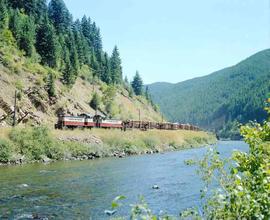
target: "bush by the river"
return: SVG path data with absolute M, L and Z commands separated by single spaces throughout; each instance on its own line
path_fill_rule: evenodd
M 6 140 L 1 140 L 0 138 L 0 162 L 1 162 L 5 163 L 9 161 L 12 155 L 12 146 L 10 142 Z
M 54 160 L 59 160 L 72 157 L 80 156 L 84 154 L 89 152 L 89 148 L 83 144 L 70 142 L 65 143 L 58 140 L 54 137 L 50 130 L 46 127 L 39 126 L 35 127 L 16 128 L 12 129 L 8 135 L 9 141 L 0 140 L 0 157 L 3 163 L 12 160 L 12 155 L 20 154 L 20 155 L 25 157 L 25 162 L 32 161 L 38 161 L 47 158 Z
M 208 151 L 203 159 L 199 161 L 187 160 L 187 165 L 192 165 L 197 164 L 199 168 L 198 172 L 201 176 L 205 184 L 204 188 L 200 191 L 203 204 L 202 210 L 198 211 L 200 209 L 195 207 L 182 211 L 178 217 L 166 216 L 160 216 L 153 214 L 144 201 L 140 202 L 131 209 L 130 219 L 160 219 L 158 220 L 169 219 L 257 219 L 266 220 L 270 219 L 270 118 L 261 125 L 257 123 L 250 123 L 241 127 L 240 131 L 245 141 L 249 146 L 249 152 L 234 151 L 230 158 L 221 158 L 217 149 L 211 147 Z M 266 109 L 270 115 L 270 106 Z M 270 98 L 267 102 L 270 104 Z

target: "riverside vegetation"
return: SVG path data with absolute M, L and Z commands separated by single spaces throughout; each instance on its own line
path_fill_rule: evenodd
M 203 159 L 196 161 L 191 159 L 186 161 L 186 165 L 196 165 L 198 168 L 198 172 L 205 184 L 201 192 L 201 197 L 203 205 L 199 212 L 199 207 L 191 208 L 180 213 L 179 216 L 161 215 L 154 215 L 143 198 L 137 204 L 133 205 L 131 210 L 130 219 L 134 220 L 139 219 L 164 220 L 185 219 L 195 219 L 199 220 L 206 219 L 255 219 L 268 220 L 270 217 L 270 130 L 270 97 L 267 101 L 267 107 L 265 108 L 269 115 L 268 120 L 260 124 L 254 122 L 241 127 L 240 131 L 243 136 L 245 141 L 249 146 L 249 152 L 234 151 L 231 157 L 223 159 L 215 147 L 210 147 Z M 116 207 L 113 200 L 112 208 Z M 114 218 L 120 220 L 125 218 Z
M 178 150 L 186 148 L 196 147 L 216 143 L 215 135 L 204 132 L 186 131 L 161 131 L 157 130 L 143 131 L 136 130 L 124 132 L 120 130 L 112 130 L 94 129 L 90 131 L 86 130 L 63 130 L 51 131 L 45 127 L 40 126 L 38 127 L 32 127 L 8 129 L 0 129 L 0 163 L 17 164 L 38 161 L 49 162 L 52 160 L 75 160 L 92 159 L 102 157 L 123 157 L 129 155 L 152 153 L 156 153 L 166 151 Z

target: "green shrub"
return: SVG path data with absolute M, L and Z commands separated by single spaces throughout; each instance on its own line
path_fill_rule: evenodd
M 31 128 L 17 129 L 13 129 L 10 134 L 10 138 L 16 145 L 18 147 L 21 154 L 26 155 L 29 160 L 40 160 L 42 157 L 42 155 L 46 155 L 50 158 L 54 158 L 54 155 L 59 153 L 60 150 L 55 147 L 56 143 L 55 142 L 50 135 L 47 128 L 45 127 L 33 127 Z
M 98 93 L 95 92 L 93 95 L 93 96 L 89 104 L 91 108 L 95 109 L 93 110 L 98 110 L 101 104 L 101 98 Z
M 199 172 L 205 182 L 205 187 L 202 193 L 202 197 L 207 199 L 204 208 L 204 214 L 203 218 L 208 219 L 270 219 L 270 199 L 269 201 L 270 192 L 270 122 L 263 122 L 263 126 L 257 123 L 252 123 L 241 127 L 241 133 L 245 141 L 249 146 L 249 152 L 234 151 L 230 158 L 223 159 L 221 158 L 217 149 L 210 149 L 204 158 L 198 162 L 199 168 Z M 267 108 L 268 112 L 270 114 L 270 108 Z M 211 188 L 214 184 L 215 188 Z
M 11 143 L 5 140 L 1 140 L 0 138 L 0 162 L 4 162 L 5 163 L 9 161 L 12 155 L 12 147 Z
M 74 142 L 65 142 L 64 144 L 66 149 L 67 149 L 69 153 L 70 152 L 73 157 L 81 156 L 86 155 L 92 152 L 90 149 L 90 147 L 80 143 Z
M 19 80 L 18 79 L 15 83 L 15 86 L 17 90 L 22 91 L 24 87 L 23 84 L 23 82 Z

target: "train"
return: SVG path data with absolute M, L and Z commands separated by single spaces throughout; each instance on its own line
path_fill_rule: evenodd
M 126 130 L 138 129 L 146 131 L 151 129 L 168 130 L 185 130 L 198 131 L 201 129 L 198 127 L 193 125 L 177 123 L 163 122 L 144 121 L 138 120 L 127 120 L 109 119 L 103 116 L 99 115 L 92 115 L 84 113 L 76 116 L 72 115 L 58 115 L 58 120 L 55 125 L 55 129 L 62 129 L 87 128 L 91 129 L 92 128 L 117 129 Z

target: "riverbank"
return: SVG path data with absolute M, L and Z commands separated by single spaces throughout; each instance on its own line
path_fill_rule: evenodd
M 216 140 L 214 135 L 201 131 L 193 131 L 179 130 L 175 131 L 161 130 L 152 130 L 146 131 L 132 130 L 124 132 L 119 130 L 106 130 L 102 129 L 82 130 L 78 129 L 72 130 L 50 130 L 44 127 L 24 127 L 15 129 L 7 128 L 0 129 L 0 162 L 2 165 L 9 164 L 20 164 L 38 162 L 42 162 L 47 163 L 59 160 L 87 160 L 106 157 L 123 157 L 131 155 L 159 153 L 160 152 L 179 150 L 189 148 L 193 148 L 211 144 L 215 144 Z

